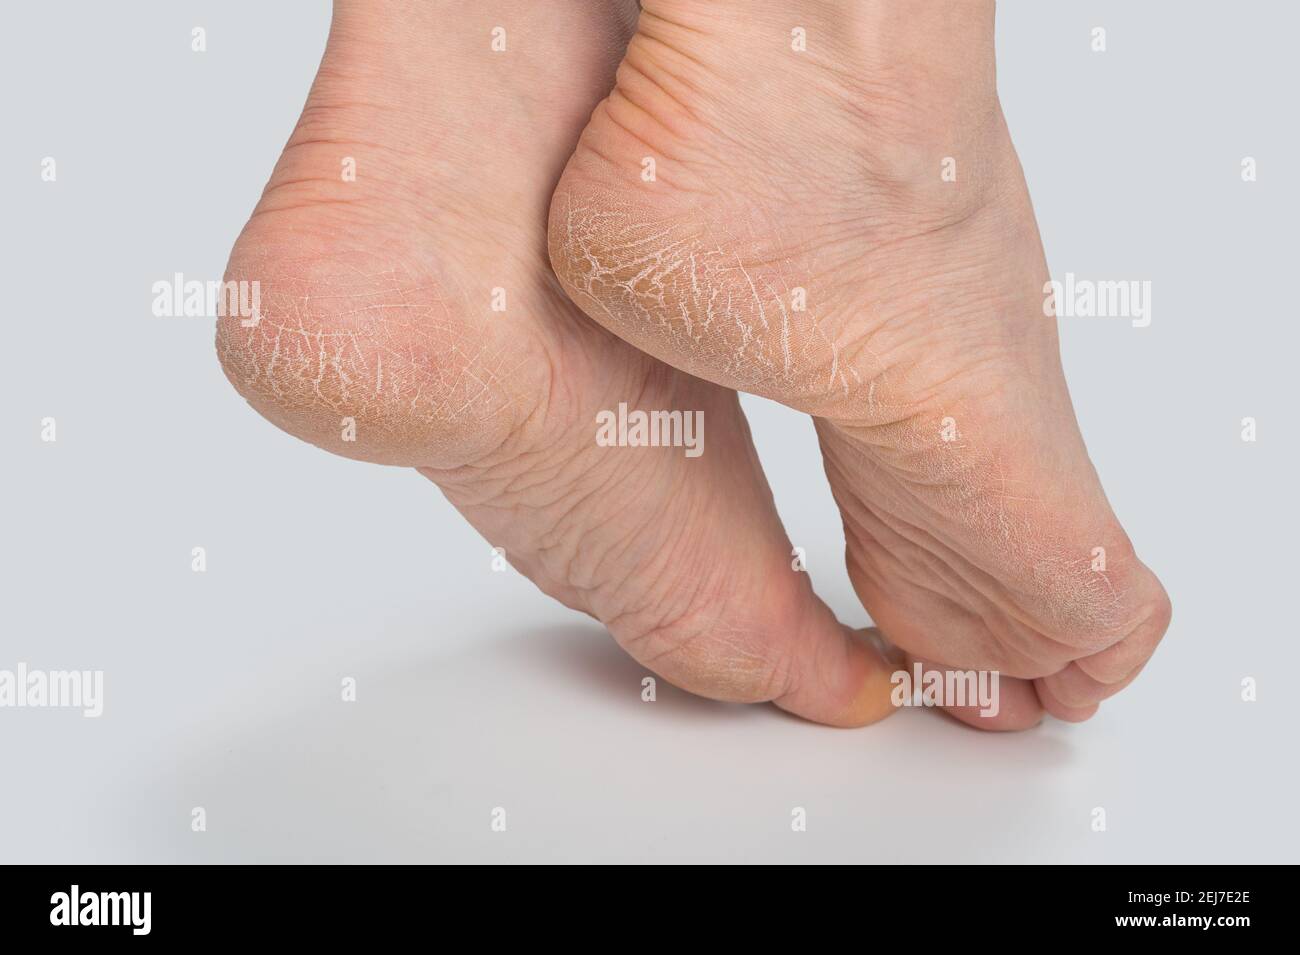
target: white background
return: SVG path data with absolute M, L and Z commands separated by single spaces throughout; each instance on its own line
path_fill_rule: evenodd
M 1294 3 L 1002 3 L 999 14 L 1000 88 L 1030 183 L 1054 275 L 1153 281 L 1153 324 L 1063 318 L 1065 364 L 1086 437 L 1115 509 L 1172 596 L 1176 615 L 1167 639 L 1139 681 L 1080 727 L 1051 722 L 1020 735 L 978 734 L 931 712 L 907 711 L 876 727 L 846 732 L 805 724 L 776 711 L 703 702 L 661 684 L 657 703 L 640 702 L 641 670 L 593 623 L 558 606 L 512 572 L 492 573 L 487 545 L 419 475 L 337 459 L 279 433 L 245 406 L 219 373 L 209 320 L 153 317 L 151 284 L 174 274 L 214 280 L 299 111 L 323 46 L 329 12 L 325 2 L 152 2 L 122 5 L 60 2 L 10 5 L 0 37 L 5 372 L 0 381 L 4 468 L 0 668 L 104 669 L 105 714 L 97 721 L 63 709 L 0 709 L 0 862 L 594 860 L 1130 862 L 1296 861 L 1296 427 L 1297 12 Z M 809 420 L 765 401 L 746 402 L 793 543 L 806 547 L 815 584 L 845 621 L 866 623 L 842 569 L 842 536 Z M 1090 29 L 1107 27 L 1109 52 L 1090 52 Z M 1244 415 L 1259 419 L 1258 443 L 1239 440 Z M 1241 182 L 1241 157 L 1258 159 L 1259 182 Z M 207 28 L 208 52 L 190 52 L 190 29 Z M 207 548 L 208 572 L 190 572 L 192 547 Z M 340 702 L 342 677 L 358 680 L 358 702 Z M 39 441 L 43 417 L 57 418 L 57 443 Z M 40 181 L 42 157 L 58 160 L 58 182 Z M 494 806 L 507 808 L 508 832 L 489 830 Z M 1259 702 L 1241 702 L 1240 681 L 1258 680 Z M 794 806 L 807 808 L 808 832 L 790 831 Z M 194 806 L 206 808 L 208 831 L 190 831 Z M 1091 831 L 1092 808 L 1106 808 L 1108 831 Z

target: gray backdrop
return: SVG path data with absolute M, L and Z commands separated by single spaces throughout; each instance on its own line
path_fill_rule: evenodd
M 875 728 L 843 732 L 802 723 L 772 710 L 702 702 L 661 684 L 657 704 L 640 702 L 640 671 L 593 623 L 555 604 L 514 573 L 491 573 L 489 548 L 418 474 L 347 462 L 285 437 L 249 410 L 220 375 L 209 320 L 153 317 L 151 283 L 176 273 L 215 279 L 304 101 L 328 28 L 327 2 L 150 1 L 121 5 L 61 2 L 9 5 L 0 40 L 5 331 L 1 665 L 105 670 L 104 716 L 59 709 L 0 709 L 0 860 L 25 862 L 438 860 L 1175 861 L 1296 861 L 1296 733 L 1295 488 L 1296 220 L 1296 4 L 1269 2 L 1003 2 L 999 30 L 1001 92 L 1036 202 L 1053 274 L 1153 281 L 1153 324 L 1138 330 L 1125 321 L 1062 320 L 1066 368 L 1088 443 L 1119 516 L 1172 595 L 1176 619 L 1141 680 L 1080 727 L 1051 722 L 1021 735 L 981 735 L 926 711 L 908 711 Z M 807 419 L 765 401 L 746 400 L 791 539 L 807 549 L 814 582 L 846 621 L 865 622 L 841 563 L 842 536 Z M 1090 52 L 1090 29 L 1107 27 L 1109 52 Z M 207 28 L 208 52 L 190 52 L 190 29 Z M 1241 181 L 1241 157 L 1257 157 L 1259 181 Z M 1258 418 L 1258 442 L 1240 440 L 1242 417 Z M 56 417 L 58 442 L 42 443 L 40 420 Z M 192 547 L 207 548 L 207 573 L 191 572 Z M 357 679 L 358 701 L 340 702 L 344 676 Z M 1258 702 L 1241 701 L 1242 678 L 1258 680 Z M 807 832 L 790 831 L 794 806 L 808 810 Z M 44 156 L 57 158 L 57 182 L 40 180 Z M 488 826 L 495 806 L 509 812 L 505 834 Z M 1106 808 L 1108 831 L 1091 831 L 1092 808 Z M 191 831 L 195 806 L 207 810 L 207 831 Z

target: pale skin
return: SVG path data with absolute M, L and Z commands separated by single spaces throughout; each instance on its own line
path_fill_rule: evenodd
M 892 713 L 890 675 L 904 661 L 1001 671 L 1001 706 L 993 719 L 956 707 L 952 715 L 984 729 L 1025 729 L 1047 714 L 1080 721 L 1136 676 L 1168 626 L 1169 602 L 1112 515 L 1079 434 L 1060 368 L 1054 323 L 1041 310 L 1047 265 L 994 86 L 991 2 L 712 0 L 556 0 L 552 3 L 337 0 L 329 43 L 302 117 L 231 257 L 228 278 L 260 281 L 263 315 L 254 327 L 223 318 L 217 348 L 229 379 L 257 410 L 284 430 L 338 454 L 420 470 L 515 567 L 550 595 L 599 619 L 630 654 L 665 679 L 713 699 L 771 703 L 819 723 L 860 726 Z M 850 578 L 885 639 L 842 626 L 797 570 L 738 404 L 738 388 L 814 415 L 830 484 L 844 517 Z M 599 447 L 594 438 L 597 415 L 622 403 L 644 410 L 704 411 L 706 453 L 690 459 L 678 448 Z M 791 49 L 792 27 L 806 31 L 806 50 Z M 939 176 L 945 157 L 956 159 L 956 181 Z M 355 420 L 355 441 L 342 438 L 342 419 Z M 345 156 L 355 160 L 355 180 L 340 175 Z

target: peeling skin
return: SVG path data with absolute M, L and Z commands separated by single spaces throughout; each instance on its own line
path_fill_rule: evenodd
M 1064 644 L 1104 647 L 1133 615 L 1130 595 L 1110 577 L 1092 571 L 1079 541 L 1109 541 L 1121 550 L 1108 509 L 1074 506 L 1063 514 L 1057 502 L 1018 492 L 1012 481 L 1059 483 L 1060 477 L 1003 451 L 1002 421 L 980 424 L 979 400 L 955 397 L 956 405 L 901 403 L 897 396 L 909 377 L 907 368 L 887 369 L 859 315 L 855 323 L 825 312 L 822 297 L 810 290 L 807 312 L 794 312 L 788 302 L 793 286 L 813 286 L 806 274 L 795 280 L 780 240 L 767 239 L 779 252 L 744 259 L 738 250 L 754 248 L 707 219 L 698 202 L 685 214 L 670 201 L 674 215 L 645 213 L 639 199 L 584 183 L 580 193 L 562 188 L 551 208 L 551 251 L 558 275 L 575 301 L 618 336 L 676 366 L 720 384 L 770 397 L 790 406 L 824 416 L 850 409 L 852 426 L 839 432 L 849 440 L 822 441 L 827 458 L 840 459 L 834 480 L 846 511 L 888 523 L 915 549 L 918 587 L 935 588 L 960 605 L 984 606 L 1000 619 L 995 628 L 1003 633 L 1056 634 Z M 962 423 L 965 439 L 951 443 L 938 440 L 938 422 L 950 411 Z M 945 380 L 953 371 L 940 369 L 929 388 L 937 402 L 953 390 Z M 1028 651 L 1032 635 L 1020 639 Z
M 336 452 L 389 464 L 415 464 L 511 563 L 555 597 L 608 623 L 620 641 L 645 652 L 664 676 L 698 693 L 738 700 L 777 699 L 792 712 L 837 724 L 865 722 L 887 713 L 885 686 L 879 711 L 860 706 L 846 718 L 846 700 L 859 700 L 875 660 L 850 641 L 802 575 L 790 572 L 786 541 L 735 395 L 662 365 L 594 328 L 559 295 L 541 257 L 545 210 L 582 126 L 612 81 L 638 6 L 628 0 L 614 21 L 601 25 L 615 3 L 554 0 L 526 16 L 507 0 L 473 4 L 453 17 L 468 28 L 446 31 L 451 3 L 337 5 L 330 41 L 301 122 L 269 189 L 236 246 L 228 278 L 263 285 L 261 325 L 221 321 L 216 336 L 226 374 L 262 414 L 292 433 Z M 779 319 L 759 271 L 742 277 L 721 238 L 648 272 L 642 281 L 692 288 L 704 298 L 719 267 L 729 276 L 703 317 L 686 308 L 676 320 L 692 342 L 758 293 L 774 332 Z M 689 460 L 677 449 L 604 449 L 592 443 L 593 413 L 626 399 L 648 409 L 699 409 L 708 415 L 708 453 Z M 790 316 L 787 347 L 771 353 L 775 375 L 798 375 L 800 356 L 797 316 Z M 483 41 L 494 23 L 512 23 L 510 56 L 496 57 Z M 364 155 L 361 178 L 344 186 L 338 179 L 339 155 Z M 486 315 L 488 286 L 510 288 L 509 314 Z M 748 350 L 766 353 L 762 320 L 738 335 Z M 357 444 L 340 443 L 340 417 L 356 417 Z
M 317 259 L 288 259 L 256 249 L 233 260 L 227 278 L 260 282 L 262 289 L 261 321 L 247 328 L 234 316 L 219 320 L 216 343 L 223 369 L 238 391 L 266 418 L 297 437 L 344 456 L 404 466 L 455 466 L 499 446 L 528 408 L 520 405 L 519 383 L 536 377 L 528 355 L 475 320 L 462 290 L 448 296 L 448 289 L 428 278 L 386 265 L 373 267 L 365 257 L 340 253 Z M 355 442 L 343 441 L 343 418 L 355 419 Z
M 864 378 L 856 370 L 842 365 L 840 344 L 826 330 L 827 323 L 812 301 L 804 312 L 793 312 L 787 300 L 796 285 L 778 264 L 747 265 L 736 250 L 738 242 L 712 224 L 686 224 L 700 217 L 648 220 L 617 210 L 625 204 L 582 203 L 561 194 L 553 204 L 551 241 L 558 272 L 569 294 L 605 325 L 630 342 L 676 366 L 730 387 L 772 397 L 811 411 L 851 398 Z
M 595 110 L 551 200 L 548 238 L 552 264 L 566 291 L 594 320 L 636 347 L 707 381 L 765 396 L 815 416 L 828 478 L 844 516 L 850 576 L 868 611 L 890 639 L 914 655 L 965 666 L 1011 668 L 1015 677 L 1051 677 L 1083 658 L 1120 680 L 1119 664 L 1145 660 L 1168 621 L 1168 598 L 1132 550 L 1092 470 L 1061 373 L 1055 326 L 1042 322 L 1041 291 L 1047 272 L 1029 198 L 995 94 L 991 3 L 972 6 L 955 19 L 948 3 L 900 13 L 890 4 L 853 4 L 878 15 L 850 30 L 827 30 L 840 43 L 831 62 L 813 55 L 762 60 L 762 19 L 721 4 L 644 4 L 642 20 L 610 97 Z M 937 156 L 962 155 L 960 185 L 935 176 Z M 960 424 L 960 440 L 940 439 L 940 420 L 949 414 Z M 660 157 L 655 182 L 636 173 L 644 155 Z M 1137 645 L 1099 661 L 1096 654 L 1141 632 Z M 792 310 L 791 287 L 807 289 L 807 311 Z M 1107 549 L 1107 570 L 1092 570 L 1092 547 Z M 1074 697 L 1105 694 L 1074 681 Z M 1073 720 L 1091 710 L 1048 708 Z M 942 54 L 958 47 L 970 54 L 956 62 Z

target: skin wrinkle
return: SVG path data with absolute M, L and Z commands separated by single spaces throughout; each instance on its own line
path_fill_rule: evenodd
M 628 494 L 681 499 L 675 483 L 683 479 L 681 470 L 669 475 L 666 486 L 659 478 L 663 459 L 639 460 L 604 450 L 595 468 L 591 467 L 590 446 L 581 440 L 556 445 L 569 451 L 551 463 L 533 462 L 505 480 L 506 486 L 477 497 L 478 506 L 506 513 L 526 500 L 531 509 L 545 515 L 546 532 L 528 543 L 549 579 L 566 581 L 580 596 L 577 603 L 600 618 L 611 607 L 623 604 L 627 579 L 637 579 L 644 595 L 656 594 L 656 572 L 643 566 L 630 552 L 646 550 L 651 558 L 658 553 L 675 554 L 679 548 L 675 542 L 662 540 L 664 529 L 655 525 L 658 510 L 649 509 L 642 519 L 613 536 L 592 537 L 583 530 L 592 527 L 610 528 L 608 512 L 618 513 L 619 501 Z M 483 487 L 481 475 L 470 482 L 455 480 L 451 496 L 455 504 L 467 503 L 457 488 L 465 484 Z M 682 532 L 694 522 L 690 516 L 667 529 Z M 653 400 L 645 394 L 628 397 L 635 407 Z
M 335 256 L 342 268 L 325 273 L 318 268 L 307 282 L 297 276 L 277 285 L 275 274 L 294 276 L 293 267 L 281 261 L 268 271 L 256 263 L 276 260 L 273 250 L 251 248 L 236 268 L 266 285 L 259 325 L 247 329 L 230 320 L 219 325 L 219 349 L 238 386 L 255 403 L 270 401 L 277 421 L 305 414 L 318 421 L 321 438 L 337 446 L 342 417 L 357 419 L 357 445 L 373 447 L 375 441 L 407 441 L 421 429 L 434 429 L 446 444 L 462 426 L 507 414 L 513 402 L 503 382 L 528 361 L 524 355 L 512 358 L 484 336 L 463 350 L 460 326 L 449 319 L 447 298 L 427 279 L 407 280 L 392 266 L 367 271 L 358 261 Z M 424 356 L 441 353 L 438 361 L 428 362 Z
M 978 421 L 1003 348 L 1050 341 L 1027 326 L 995 326 L 988 314 L 1026 312 L 993 286 L 1005 242 L 983 217 L 955 237 L 941 228 L 971 206 L 965 176 L 987 167 L 984 144 L 916 91 L 945 87 L 946 62 L 912 85 L 883 84 L 879 70 L 858 91 L 841 88 L 859 70 L 825 71 L 814 57 L 782 56 L 783 30 L 762 75 L 763 99 L 723 94 L 759 64 L 725 51 L 760 49 L 730 1 L 681 7 L 682 30 L 667 30 L 601 106 L 617 57 L 623 36 L 595 28 L 590 5 L 557 0 L 508 59 L 462 48 L 438 31 L 440 0 L 406 11 L 339 0 L 335 31 L 301 128 L 273 178 L 268 209 L 285 202 L 294 212 L 255 216 L 233 264 L 267 283 L 268 316 L 258 330 L 223 322 L 218 343 L 229 374 L 267 418 L 325 448 L 385 463 L 416 463 L 483 534 L 547 592 L 606 621 L 643 662 L 709 696 L 754 700 L 800 687 L 836 686 L 843 661 L 863 667 L 801 575 L 790 574 L 784 539 L 733 396 L 658 364 L 614 338 L 618 333 L 698 375 L 835 416 L 817 426 L 836 491 L 881 539 L 906 541 L 898 559 L 868 555 L 876 581 L 854 567 L 850 576 L 898 603 L 911 626 L 952 624 L 968 645 L 995 662 L 1054 649 L 1037 634 L 1057 612 L 1073 627 L 1081 611 L 1039 608 L 1055 587 L 1073 587 L 1081 604 L 1133 587 L 1120 539 L 1088 500 L 1072 511 L 1035 492 L 1055 458 L 1032 468 L 1000 447 L 990 423 L 1013 419 L 1014 405 Z M 627 399 L 631 407 L 705 409 L 712 438 L 705 458 L 687 462 L 677 449 L 596 449 L 592 416 Z M 914 181 L 940 147 L 961 155 L 964 184 L 937 203 Z M 1112 582 L 1089 576 L 1084 540 L 1116 545 Z M 339 150 L 364 139 L 364 175 L 346 187 L 336 176 Z M 953 446 L 937 446 L 937 410 L 956 415 L 964 437 Z M 414 35 L 444 39 L 447 64 L 431 64 Z M 465 112 L 465 92 L 436 81 L 450 73 L 471 79 L 476 110 Z M 508 315 L 486 315 L 487 289 L 509 288 Z M 358 417 L 358 446 L 338 445 L 339 415 Z M 609 330 L 592 331 L 558 292 L 568 292 Z M 832 40 L 844 67 L 862 52 L 853 36 Z M 869 104 L 854 98 L 876 84 L 904 92 Z M 809 290 L 808 309 L 796 313 L 787 298 L 794 285 Z M 660 160 L 656 183 L 638 177 L 645 154 Z M 1030 551 L 1040 557 L 1031 570 L 1000 565 Z M 549 251 L 561 278 L 540 278 Z M 385 100 L 389 109 L 367 114 L 367 100 Z M 649 23 L 665 0 L 645 0 Z M 462 15 L 495 22 L 479 5 Z M 575 153 L 571 136 L 592 120 Z M 907 137 L 889 135 L 900 114 Z M 875 540 L 861 525 L 849 539 Z
M 686 472 L 679 470 L 669 475 L 667 483 L 659 472 L 663 470 L 663 460 L 651 461 L 648 468 L 645 461 L 634 461 L 625 455 L 620 462 L 622 472 L 616 482 L 610 481 L 610 489 L 603 499 L 608 503 L 617 502 L 616 485 L 623 494 L 641 492 L 647 499 L 658 494 L 664 500 L 673 500 L 686 509 L 679 519 L 666 527 L 658 521 L 658 509 L 647 511 L 641 523 L 621 538 L 615 538 L 605 550 L 614 557 L 610 565 L 618 572 L 609 574 L 604 586 L 622 590 L 629 569 L 642 581 L 645 595 L 654 594 L 662 571 L 658 574 L 641 562 L 630 560 L 628 552 L 648 539 L 659 539 L 659 551 L 650 550 L 651 559 L 660 554 L 669 562 L 684 553 L 692 553 L 694 549 L 682 549 L 677 539 L 697 520 L 706 516 L 697 512 L 696 500 L 684 483 Z M 596 557 L 588 574 L 593 606 L 599 606 L 599 599 L 596 595 L 599 561 Z M 651 397 L 643 392 L 635 397 L 634 407 L 642 407 L 652 403 Z M 634 488 L 627 483 L 634 478 L 642 483 L 642 488 Z M 611 622 L 611 630 L 617 634 Z
M 724 602 L 700 600 L 695 596 L 702 578 L 695 578 L 696 589 L 668 588 L 678 604 L 690 609 L 669 611 L 659 607 L 626 612 L 610 619 L 608 625 L 624 648 L 648 665 L 687 680 L 700 680 L 705 673 L 718 699 L 776 700 L 789 682 L 788 643 L 779 644 L 775 661 L 769 644 L 755 642 L 753 630 L 732 626 L 730 612 L 736 608 Z M 699 606 L 712 607 L 713 611 L 702 619 L 694 608 Z M 636 619 L 643 616 L 656 622 L 650 626 Z M 731 590 L 723 581 L 723 591 Z
M 227 278 L 263 283 L 260 325 L 219 321 L 217 348 L 227 375 L 256 409 L 285 430 L 339 454 L 389 464 L 416 465 L 514 566 L 564 603 L 612 622 L 625 643 L 640 637 L 670 678 L 708 696 L 759 700 L 788 685 L 798 637 L 801 667 L 835 660 L 851 674 L 820 674 L 805 682 L 827 690 L 783 704 L 802 715 L 834 722 L 867 722 L 888 710 L 861 706 L 852 717 L 840 696 L 858 699 L 870 654 L 845 649 L 841 630 L 801 577 L 786 572 L 785 541 L 735 397 L 652 360 L 583 318 L 545 267 L 547 203 L 579 132 L 611 81 L 638 4 L 553 0 L 543 14 L 516 10 L 505 0 L 487 0 L 454 14 L 467 28 L 447 33 L 445 0 L 398 6 L 338 0 L 329 45 L 301 121 L 233 254 Z M 594 444 L 594 415 L 626 401 L 635 408 L 706 412 L 711 439 L 703 459 L 687 458 L 680 448 L 604 449 Z M 627 250 L 645 256 L 634 284 L 647 316 L 666 307 L 691 281 L 687 243 L 668 256 L 649 245 Z M 495 57 L 481 41 L 505 11 L 512 17 L 510 56 Z M 721 325 L 739 317 L 745 302 L 713 293 L 706 321 Z M 510 293 L 505 314 L 487 314 L 488 292 L 499 286 Z M 340 154 L 358 158 L 358 178 L 344 183 L 337 174 Z M 340 418 L 356 417 L 356 443 L 340 441 Z M 636 132 L 645 118 L 625 106 L 618 115 Z M 708 268 L 725 266 L 720 243 Z M 681 188 L 670 167 L 660 183 Z M 777 288 L 754 278 L 764 296 Z
M 295 402 L 295 396 L 285 393 L 284 382 L 297 376 L 291 367 L 286 375 L 277 368 L 277 363 L 286 362 L 305 368 L 314 363 L 315 373 L 310 379 L 312 399 L 299 406 L 311 408 L 319 404 L 336 411 L 348 410 L 353 396 L 353 374 L 359 362 L 345 356 L 346 346 L 339 343 L 331 355 L 326 344 L 333 338 L 347 339 L 351 344 L 351 351 L 358 354 L 364 350 L 353 330 L 343 330 L 336 332 L 310 331 L 300 322 L 296 329 L 264 318 L 262 325 L 275 331 L 270 357 L 265 371 L 260 373 L 255 362 L 251 366 L 252 375 L 247 379 L 248 385 L 264 384 L 277 400 Z M 430 419 L 455 418 L 480 397 L 491 390 L 491 384 L 476 377 L 472 369 L 481 356 L 481 352 L 467 358 L 465 375 L 479 387 L 459 408 L 449 410 L 448 405 L 430 400 L 427 415 Z M 287 332 L 296 335 L 315 346 L 300 349 L 296 362 L 284 356 L 282 349 L 283 336 Z M 328 379 L 327 369 L 332 371 L 341 393 L 337 400 L 329 397 L 321 387 Z M 372 393 L 377 396 L 383 392 L 381 359 L 377 359 L 375 383 Z M 413 411 L 421 404 L 418 391 L 410 404 Z M 399 382 L 391 382 L 394 392 L 402 390 Z M 490 373 L 489 378 L 493 380 L 497 377 Z
M 925 573 L 909 574 L 906 563 L 899 560 L 896 547 L 879 543 L 864 529 L 858 543 L 863 558 L 851 565 L 855 586 L 861 587 L 865 580 L 871 580 L 869 591 L 883 591 L 898 599 L 910 588 L 923 595 L 926 601 L 944 608 L 949 617 L 961 618 L 966 624 L 960 638 L 936 644 L 950 664 L 1000 670 L 1007 676 L 1030 678 L 1058 670 L 1075 655 L 1072 651 L 1055 654 L 1056 660 L 1044 665 L 1037 631 L 1003 615 L 999 608 L 978 595 L 974 601 L 957 599 L 944 589 L 935 587 Z M 888 561 L 888 568 L 871 558 L 882 556 Z M 956 628 L 945 628 L 954 633 Z
M 854 511 L 859 523 L 866 523 L 890 531 L 895 542 L 884 552 L 909 571 L 906 576 L 911 584 L 948 599 L 953 594 L 979 595 L 984 606 L 997 609 L 997 615 L 1004 621 L 1032 629 L 1032 621 L 1019 618 L 1017 608 L 1003 599 L 1001 582 L 991 573 L 982 569 L 968 566 L 955 555 L 946 544 L 907 522 L 892 517 L 886 508 L 873 508 L 858 502 Z M 937 587 L 931 582 L 937 579 L 945 582 Z M 857 541 L 857 549 L 862 550 L 864 545 Z
M 909 612 L 887 613 L 908 649 L 922 655 L 942 642 L 980 647 L 993 662 L 1016 658 L 1018 672 L 1036 676 L 1112 644 L 1146 605 L 1165 600 L 1155 579 L 1127 555 L 1125 540 L 1089 469 L 1056 362 L 1044 369 L 1042 355 L 1056 352 L 1055 334 L 1040 322 L 1043 253 L 992 87 L 954 85 L 941 65 L 931 76 L 900 83 L 890 67 L 861 70 L 859 41 L 849 37 L 829 70 L 818 56 L 776 58 L 765 65 L 773 93 L 757 111 L 749 98 L 725 95 L 748 69 L 726 51 L 755 38 L 729 5 L 674 8 L 691 30 L 655 32 L 607 104 L 596 110 L 551 204 L 550 253 L 565 290 L 596 319 L 634 345 L 708 380 L 770 397 L 826 419 L 818 425 L 827 471 L 851 531 L 871 522 L 890 529 L 902 559 L 876 566 L 865 533 L 849 533 L 849 565 L 874 566 L 868 612 L 906 602 Z M 646 151 L 667 161 L 657 183 L 641 183 L 634 171 Z M 960 157 L 959 185 L 942 183 L 935 169 L 945 154 Z M 1114 552 L 1107 572 L 1092 571 L 1090 548 L 1102 544 Z M 807 309 L 796 313 L 787 297 L 795 285 L 807 290 Z M 1061 482 L 1058 460 L 1069 460 L 1079 483 Z M 939 437 L 946 418 L 956 421 L 957 441 Z M 963 608 L 958 632 L 943 632 L 955 609 Z M 648 0 L 648 21 L 663 13 L 664 0 Z M 927 100 L 936 89 L 958 92 L 950 102 Z M 983 23 L 991 78 L 991 19 Z M 814 152 L 798 148 L 809 141 L 833 144 Z
M 802 356 L 814 348 L 829 355 L 832 369 L 827 388 L 849 395 L 848 377 L 839 369 L 839 346 L 825 336 L 814 311 L 792 314 L 766 277 L 761 284 L 737 254 L 684 237 L 673 237 L 670 226 L 639 227 L 611 210 L 592 215 L 559 196 L 555 208 L 563 208 L 567 253 L 585 266 L 571 272 L 572 290 L 592 301 L 618 327 L 626 322 L 608 303 L 613 298 L 639 316 L 641 323 L 660 327 L 673 348 L 724 359 L 727 377 L 755 392 L 785 389 L 780 383 L 797 379 L 803 392 L 819 391 L 808 386 L 820 361 L 796 360 L 795 340 Z M 717 350 L 719 314 L 734 328 L 730 350 Z M 774 326 L 767 313 L 769 303 L 780 315 L 780 337 L 769 351 L 768 335 Z M 745 290 L 741 301 L 732 296 L 732 287 Z M 714 304 L 725 297 L 725 304 L 719 313 Z M 703 231 L 706 237 L 717 228 L 709 224 Z M 599 242 L 587 239 L 599 232 Z M 796 333 L 795 314 L 801 323 Z

